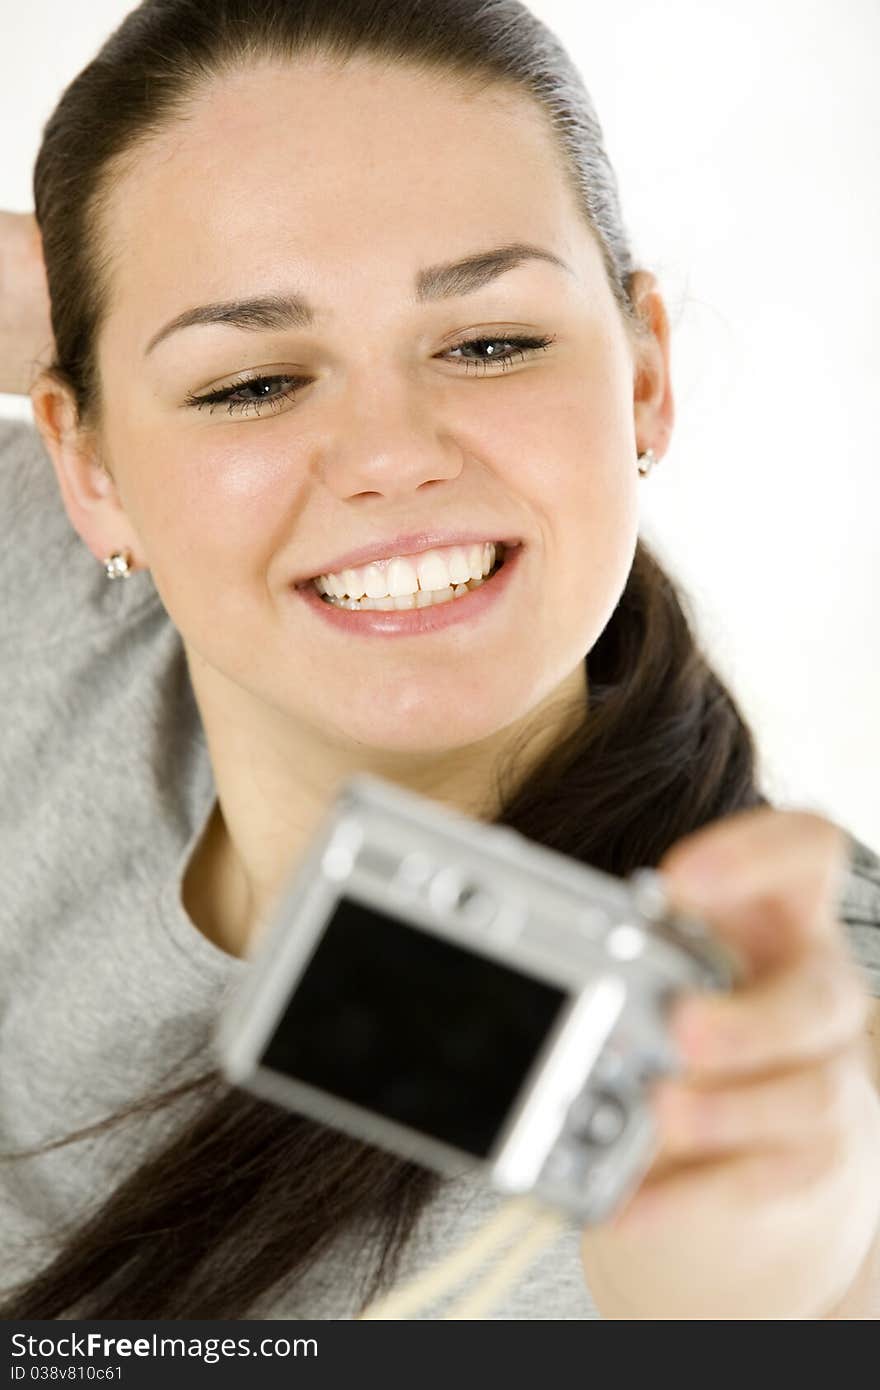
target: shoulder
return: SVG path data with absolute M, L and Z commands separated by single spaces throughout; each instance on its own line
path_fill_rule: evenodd
M 849 834 L 849 863 L 839 898 L 841 913 L 845 919 L 868 925 L 880 925 L 880 856 L 868 846 L 853 835 Z
M 39 433 L 33 423 L 20 418 L 0 417 L 0 460 L 8 454 L 14 455 L 17 451 L 26 450 L 35 444 L 41 444 Z
M 41 541 L 53 551 L 60 542 L 68 542 L 71 534 L 78 540 L 70 525 L 64 508 L 52 462 L 39 432 L 33 424 L 19 419 L 0 419 L 0 511 L 4 529 L 2 552 L 12 580 L 12 566 L 30 557 L 33 564 L 36 557 L 34 550 Z
M 35 424 L 17 419 L 0 419 L 0 591 L 3 601 L 0 636 L 7 650 L 39 653 L 59 643 L 75 643 L 111 624 L 118 624 L 159 599 L 148 570 L 138 571 L 123 583 L 108 583 L 104 571 L 71 525 L 64 505 L 54 466 Z
M 8 516 L 10 507 L 18 514 L 26 508 L 38 494 L 47 494 L 54 483 L 54 470 L 38 430 L 32 423 L 16 418 L 0 418 L 0 492 L 4 505 L 3 515 Z
M 867 979 L 869 989 L 875 997 L 880 997 L 880 856 L 866 844 L 849 833 L 849 863 L 838 894 L 838 919 L 842 923 L 851 947 Z

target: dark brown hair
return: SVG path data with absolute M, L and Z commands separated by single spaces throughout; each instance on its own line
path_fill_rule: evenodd
M 56 354 L 49 372 L 71 391 L 83 429 L 100 420 L 101 396 L 96 360 L 96 338 L 109 309 L 112 276 L 102 220 L 115 186 L 150 138 L 184 115 L 206 84 L 255 60 L 295 61 L 315 55 L 342 63 L 357 55 L 408 66 L 476 92 L 494 83 L 531 97 L 546 120 L 579 209 L 601 248 L 608 279 L 628 331 L 644 331 L 630 296 L 633 268 L 601 129 L 578 71 L 555 36 L 519 0 L 211 0 L 147 0 L 132 11 L 65 91 L 45 127 L 34 175 L 35 204 L 48 280 Z M 379 1237 L 380 1256 L 360 1290 L 363 1306 L 392 1282 L 402 1251 L 426 1205 L 449 1179 L 229 1086 L 212 1067 L 195 1081 L 152 1097 L 36 1152 L 106 1130 L 124 1118 L 199 1098 L 165 1140 L 73 1231 L 49 1265 L 10 1295 L 0 1310 L 3 1318 L 242 1318 L 263 1295 L 289 1289 L 342 1232 Z M 754 741 L 731 695 L 701 653 L 683 597 L 641 539 L 626 584 L 610 620 L 588 655 L 589 708 L 580 724 L 523 776 L 507 776 L 498 820 L 555 849 L 616 875 L 657 863 L 673 842 L 710 821 L 741 808 L 767 803 L 756 786 Z

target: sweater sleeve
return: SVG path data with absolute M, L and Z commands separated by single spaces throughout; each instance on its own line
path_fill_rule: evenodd
M 866 978 L 867 987 L 874 997 L 880 997 L 880 856 L 850 833 L 850 864 L 839 898 L 839 919 L 843 925 L 851 949 Z
M 100 561 L 94 557 L 69 520 L 54 467 L 37 427 L 32 422 L 2 418 L 0 422 L 0 642 L 8 660 L 29 654 L 44 655 L 58 643 L 76 643 L 104 628 L 125 621 L 143 606 L 160 602 L 149 570 L 139 570 L 122 583 L 109 583 Z

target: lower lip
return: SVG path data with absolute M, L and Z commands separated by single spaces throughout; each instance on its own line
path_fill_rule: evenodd
M 507 592 L 517 571 L 523 546 L 506 547 L 503 563 L 489 579 L 460 597 L 419 609 L 395 610 L 357 610 L 344 609 L 324 601 L 311 583 L 291 591 L 304 600 L 315 613 L 336 629 L 356 635 L 394 637 L 434 632 L 454 626 L 476 622 L 499 603 Z

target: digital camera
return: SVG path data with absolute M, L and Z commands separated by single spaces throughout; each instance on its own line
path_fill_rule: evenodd
M 475 820 L 373 775 L 359 774 L 344 783 L 249 957 L 250 968 L 218 1021 L 213 1047 L 227 1080 L 262 1097 L 451 1176 L 479 1167 L 486 1182 L 504 1194 L 529 1194 L 587 1224 L 603 1220 L 638 1186 L 657 1150 L 648 1102 L 650 1082 L 682 1065 L 665 1025 L 668 1007 L 680 990 L 729 989 L 740 978 L 740 961 L 698 921 L 670 912 L 658 873 L 643 867 L 624 880 L 598 871 L 503 826 Z

